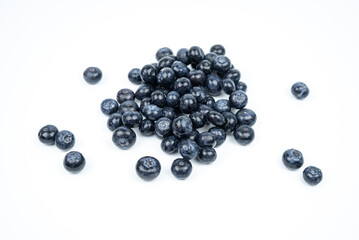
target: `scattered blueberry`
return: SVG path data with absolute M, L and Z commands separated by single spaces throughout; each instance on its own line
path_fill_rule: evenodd
M 172 130 L 174 134 L 175 135 L 180 138 L 184 138 L 190 136 L 191 132 L 192 134 L 193 127 L 191 119 L 187 116 L 183 115 L 174 119 L 174 120 L 172 124 Z
M 69 131 L 65 130 L 61 130 L 63 131 L 58 132 L 55 137 L 55 143 L 58 148 L 62 150 L 68 150 L 72 148 L 74 146 L 75 142 L 75 138 L 73 133 Z
M 180 94 L 178 92 L 174 91 L 170 91 L 167 95 L 166 97 L 167 105 L 171 107 L 177 107 L 179 105 L 180 101 Z
M 194 70 L 189 72 L 188 77 L 191 82 L 192 86 L 198 86 L 202 85 L 206 78 L 206 76 L 203 71 L 199 70 Z
M 123 125 L 129 128 L 133 128 L 138 127 L 141 125 L 143 118 L 141 114 L 139 112 L 135 111 L 127 111 L 122 114 L 122 121 Z
M 151 96 L 151 94 L 154 90 L 152 85 L 148 84 L 142 84 L 142 86 L 141 84 L 135 93 L 135 95 L 136 99 L 141 100 L 145 98 L 147 98 Z
M 208 89 L 208 93 L 213 96 L 217 96 L 220 95 L 222 89 L 221 85 L 221 81 L 219 77 L 213 74 L 209 74 L 205 80 L 204 82 L 204 86 Z
M 253 126 L 255 124 L 256 120 L 256 116 L 255 112 L 250 109 L 246 108 L 245 108 L 238 110 L 236 114 L 236 117 L 238 121 L 238 125 L 244 125 Z
M 283 163 L 287 168 L 294 169 L 298 169 L 303 165 L 304 161 L 303 156 L 301 152 L 295 149 L 287 149 L 283 154 L 282 159 Z
M 86 82 L 90 84 L 96 84 L 100 81 L 102 77 L 102 73 L 100 69 L 96 67 L 89 67 L 84 71 L 83 76 Z
M 208 60 L 204 60 L 206 59 L 202 60 L 197 66 L 196 69 L 199 70 L 200 70 L 206 75 L 210 74 L 212 71 L 212 63 Z
M 125 150 L 131 147 L 135 144 L 136 140 L 136 135 L 134 131 L 130 128 L 123 126 L 122 126 L 118 128 L 113 132 L 112 140 L 115 145 L 120 148 Z
M 130 101 L 126 101 L 121 104 L 118 111 L 120 114 L 124 114 L 126 112 L 130 112 L 137 111 L 139 110 L 139 106 L 138 105 L 135 101 L 129 100 Z
M 229 95 L 235 91 L 236 91 L 236 86 L 234 82 L 230 78 L 226 78 L 222 80 L 222 88 L 225 93 Z
M 204 58 L 204 54 L 203 50 L 199 47 L 198 46 L 194 46 L 190 48 L 188 53 L 189 57 L 189 58 L 191 62 L 192 63 L 196 65 L 201 62 Z
M 305 98 L 309 95 L 309 89 L 305 83 L 301 82 L 294 83 L 291 89 L 292 94 L 298 99 L 301 100 Z
M 168 67 L 164 67 L 166 68 L 162 68 L 157 76 L 157 83 L 161 86 L 167 87 L 172 85 L 175 81 L 175 75 L 174 71 L 170 68 Z
M 208 147 L 204 147 L 200 149 L 199 152 L 197 159 L 198 161 L 202 163 L 209 164 L 215 161 L 217 157 L 217 154 L 214 148 Z
M 167 56 L 173 55 L 173 53 L 171 49 L 167 47 L 162 47 L 164 48 L 160 48 L 156 53 L 156 60 L 159 60 L 164 57 Z
M 194 129 L 200 128 L 204 126 L 206 122 L 206 118 L 204 113 L 200 112 L 192 112 L 189 116 L 190 120 L 191 118 L 192 124 Z
M 220 99 L 216 101 L 213 107 L 214 110 L 221 113 L 228 112 L 232 111 L 231 110 L 231 105 L 229 101 L 230 100 L 224 99 Z
M 213 148 L 216 144 L 216 138 L 214 134 L 210 132 L 201 132 L 197 137 L 196 141 L 200 147 L 211 147 Z
M 58 129 L 53 125 L 47 125 L 43 127 L 42 127 L 38 133 L 38 137 L 41 142 L 48 145 L 54 145 L 55 143 L 55 138 L 58 132 Z
M 177 178 L 182 180 L 186 179 L 191 173 L 192 171 L 192 166 L 191 162 L 185 159 L 179 158 L 177 160 L 176 158 L 172 164 L 171 169 L 172 174 Z
M 178 147 L 180 154 L 184 159 L 193 159 L 197 157 L 198 156 L 199 148 L 196 142 L 193 141 L 188 139 L 186 139 L 179 142 Z
M 247 104 L 248 100 L 248 98 L 245 92 L 241 91 L 242 90 L 237 90 L 230 95 L 229 100 L 231 104 L 231 106 L 235 108 L 240 109 L 244 108 Z
M 217 127 L 213 127 L 208 130 L 208 131 L 214 135 L 216 140 L 216 147 L 217 147 L 224 143 L 226 139 L 226 132 L 221 128 Z
M 110 115 L 118 111 L 118 106 L 119 108 L 117 101 L 113 99 L 106 99 L 102 101 L 101 106 L 101 110 L 104 114 L 109 115 Z
M 172 65 L 171 67 L 175 74 L 177 78 L 186 77 L 187 77 L 190 71 L 190 70 L 183 62 L 179 61 L 175 61 Z
M 188 78 L 182 77 L 177 79 L 174 84 L 174 90 L 178 92 L 181 96 L 185 94 L 190 92 L 192 86 L 190 80 Z
M 310 167 L 305 168 L 303 172 L 303 177 L 305 181 L 309 184 L 313 186 L 316 185 L 322 181 L 323 176 L 322 172 L 319 168 L 312 166 L 308 166 Z
M 178 60 L 185 64 L 185 65 L 189 65 L 190 63 L 190 61 L 188 53 L 188 49 L 184 48 L 183 48 L 179 50 L 178 49 L 177 56 L 176 54 Z
M 163 113 L 162 114 L 162 109 L 158 107 L 159 106 L 152 104 L 146 105 L 143 109 L 142 113 L 146 118 L 150 120 L 155 121 L 162 117 Z
M 210 48 L 210 52 L 212 52 L 218 55 L 225 55 L 225 49 L 222 45 L 218 44 L 215 45 Z
M 158 119 L 155 124 L 155 131 L 156 135 L 160 137 L 161 138 L 167 137 L 171 135 L 172 133 L 172 122 L 169 118 L 163 117 L 159 119 Z
M 109 130 L 113 131 L 117 128 L 123 125 L 122 122 L 122 115 L 119 113 L 114 113 L 110 115 L 107 122 L 107 126 Z
M 156 67 L 150 64 L 147 64 L 142 68 L 140 72 L 140 76 L 142 80 L 144 83 L 153 84 L 156 82 L 157 78 L 156 79 L 157 71 Z
M 140 69 L 138 68 L 133 68 L 128 74 L 128 78 L 130 82 L 131 82 L 138 85 L 142 83 L 142 80 L 140 74 Z
M 139 159 L 136 165 L 136 171 L 139 177 L 140 177 L 145 180 L 152 180 L 157 177 L 160 173 L 161 169 L 161 167 L 160 163 L 156 158 L 148 156 L 146 156 Z
M 117 94 L 117 100 L 119 104 L 120 102 L 120 104 L 126 101 L 131 101 L 129 100 L 134 101 L 135 99 L 135 95 L 133 91 L 129 89 L 125 88 L 120 90 L 119 90 Z
M 166 95 L 161 90 L 157 90 L 153 92 L 152 91 L 151 98 L 151 103 L 157 105 L 157 106 L 162 108 L 163 107 L 166 105 Z
M 81 153 L 76 151 L 70 151 L 72 152 L 68 152 L 65 156 L 63 164 L 66 170 L 70 171 L 68 172 L 76 173 L 80 171 L 84 168 L 86 163 L 85 159 Z
M 218 127 L 221 127 L 225 125 L 226 124 L 226 120 L 224 116 L 220 113 L 216 111 L 210 111 L 207 116 L 208 121 L 212 124 Z
M 223 128 L 226 132 L 227 134 L 232 133 L 237 126 L 237 119 L 235 115 L 231 112 L 230 111 L 228 112 L 223 112 L 222 114 L 226 120 L 226 122 Z
M 197 107 L 197 101 L 195 97 L 191 94 L 186 94 L 182 96 L 180 100 L 180 110 L 184 113 L 189 114 L 194 111 Z
M 239 70 L 233 68 L 233 69 L 228 70 L 224 76 L 224 79 L 231 79 L 234 83 L 238 83 L 240 79 L 241 75 Z
M 176 61 L 175 60 L 173 57 L 169 56 L 164 56 L 166 57 L 161 58 L 158 63 L 158 66 L 160 70 L 164 68 L 171 68 L 172 64 Z
M 247 145 L 252 142 L 255 136 L 254 130 L 249 126 L 245 125 L 241 125 L 235 129 L 233 134 L 235 139 L 239 144 L 243 145 Z
M 154 134 L 155 132 L 155 122 L 148 119 L 144 119 L 146 120 L 143 120 L 139 128 L 140 132 L 145 136 L 150 136 Z
M 247 90 L 247 85 L 243 82 L 240 81 L 236 83 L 235 82 L 236 90 L 240 90 L 244 92 L 248 91 Z
M 161 149 L 165 152 L 171 154 L 177 152 L 178 148 L 179 139 L 176 136 L 172 135 L 163 139 L 161 143 Z
M 228 57 L 220 55 L 216 57 L 213 62 L 213 69 L 218 72 L 221 73 L 225 73 L 229 70 L 231 66 L 231 62 Z

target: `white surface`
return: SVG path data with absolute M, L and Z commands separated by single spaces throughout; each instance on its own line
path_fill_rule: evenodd
M 358 102 L 359 8 L 358 1 L 181 1 L 175 4 L 168 1 L 132 1 L 126 4 L 119 1 L 0 1 L 0 108 L 0 240 L 26 239 L 68 239 L 342 239 L 359 239 L 358 222 L 359 209 L 358 140 Z M 111 143 L 111 134 L 106 127 L 106 117 L 100 112 L 99 105 L 104 98 L 114 97 L 118 90 L 125 87 L 136 89 L 127 79 L 128 70 L 155 61 L 154 54 L 159 47 L 167 46 L 176 52 L 181 47 L 201 46 L 206 52 L 215 43 L 223 44 L 234 65 L 242 72 L 242 80 L 248 84 L 249 107 L 256 111 L 259 120 L 255 126 L 256 140 L 248 147 L 239 146 L 230 135 L 225 144 L 217 149 L 218 157 L 216 162 L 208 166 L 193 163 L 193 174 L 185 181 L 176 180 L 170 173 L 170 166 L 175 156 L 165 155 L 160 148 L 160 139 L 138 136 L 136 145 L 128 151 L 121 151 Z M 72 175 L 64 170 L 62 163 L 65 153 L 56 148 L 43 145 L 37 140 L 37 132 L 43 125 L 52 123 L 60 129 L 72 130 L 76 137 L 75 150 L 82 152 L 87 160 L 86 168 L 80 174 Z M 163 171 L 155 181 L 145 183 L 135 174 L 134 167 L 137 159 L 145 155 L 153 155 L 161 161 Z M 297 171 L 288 171 L 281 162 L 281 155 L 286 149 L 294 147 L 302 151 L 305 159 L 304 167 Z M 309 165 L 319 166 L 325 175 L 322 183 L 315 187 L 308 186 L 302 178 L 302 170 Z M 102 69 L 104 77 L 98 85 L 88 85 L 82 78 L 83 70 L 89 66 L 96 66 Z M 298 80 L 307 83 L 311 92 L 306 100 L 298 101 L 290 94 L 290 86 Z

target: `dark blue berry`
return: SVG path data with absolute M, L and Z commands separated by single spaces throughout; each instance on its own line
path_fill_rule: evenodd
M 61 130 L 63 131 L 58 132 L 55 137 L 55 143 L 58 148 L 62 150 L 68 150 L 72 148 L 74 146 L 75 142 L 75 138 L 73 133 L 69 131 L 65 130 Z
M 208 93 L 213 96 L 217 96 L 220 95 L 222 89 L 221 86 L 221 82 L 220 78 L 213 74 L 209 74 L 206 78 L 204 82 L 204 86 L 208 89 Z
M 184 138 L 190 136 L 191 132 L 192 134 L 193 127 L 191 119 L 187 116 L 183 115 L 174 119 L 174 120 L 172 124 L 172 130 L 174 134 L 175 135 L 180 138 Z
M 216 101 L 213 107 L 214 110 L 220 112 L 220 113 L 227 112 L 231 111 L 231 105 L 229 101 L 230 100 L 224 99 L 220 99 Z
M 162 109 L 160 108 L 156 105 L 151 104 L 144 107 L 142 113 L 146 118 L 152 120 L 152 121 L 156 121 L 157 120 L 163 116 Z
M 166 96 L 161 90 L 157 90 L 153 92 L 152 92 L 151 96 L 151 100 L 152 104 L 154 104 L 162 108 L 163 107 L 166 105 Z
M 55 137 L 58 132 L 58 129 L 53 125 L 47 125 L 43 127 L 42 127 L 38 133 L 38 137 L 41 142 L 48 145 L 54 145 L 55 143 Z
M 172 122 L 169 118 L 163 117 L 159 119 L 158 119 L 155 124 L 155 131 L 156 135 L 162 138 L 169 136 L 172 134 Z
M 204 147 L 200 149 L 199 152 L 197 159 L 200 162 L 205 164 L 209 164 L 215 161 L 217 157 L 217 154 L 214 148 L 208 147 Z
M 152 102 L 151 98 L 144 98 L 143 100 L 142 98 L 140 105 L 140 110 L 142 114 L 143 112 L 143 110 L 145 106 L 152 104 Z
M 177 79 L 174 84 L 174 90 L 178 92 L 181 96 L 187 93 L 189 93 L 192 87 L 190 80 L 188 78 L 182 77 Z
M 190 71 L 190 70 L 183 62 L 179 61 L 175 61 L 172 65 L 171 67 L 175 74 L 177 78 L 186 77 L 188 77 L 188 75 Z
M 171 86 L 175 81 L 176 80 L 174 71 L 170 68 L 168 67 L 164 67 L 166 68 L 161 69 L 158 75 L 157 76 L 157 82 L 160 86 L 167 87 Z
M 142 122 L 143 118 L 141 114 L 142 113 L 140 113 L 136 111 L 128 111 L 124 113 L 123 113 L 122 117 L 122 121 L 123 125 L 129 128 L 134 128 L 139 127 Z
M 190 61 L 188 53 L 188 49 L 184 48 L 183 48 L 179 50 L 178 51 L 176 57 L 178 58 L 176 59 L 187 65 L 191 64 L 190 63 Z
M 177 152 L 178 148 L 179 139 L 176 136 L 172 135 L 163 139 L 161 143 L 161 149 L 165 152 L 171 154 Z
M 138 104 L 134 101 L 129 100 L 131 101 L 126 101 L 122 103 L 121 104 L 118 110 L 118 111 L 120 114 L 124 114 L 126 112 L 134 112 L 139 110 L 139 108 Z
M 195 86 L 197 87 L 193 87 L 190 91 L 190 92 L 196 99 L 198 104 L 199 103 L 206 103 L 207 93 L 206 95 L 206 90 L 205 88 L 200 86 Z
M 124 150 L 125 150 L 131 147 L 135 144 L 136 140 L 136 135 L 134 131 L 130 128 L 123 126 L 122 126 L 118 128 L 113 132 L 112 140 L 115 145 L 120 148 Z
M 233 69 L 228 70 L 224 76 L 224 78 L 229 79 L 231 79 L 234 83 L 238 83 L 240 79 L 241 75 L 239 70 L 233 68 Z
M 203 50 L 199 47 L 198 46 L 194 46 L 190 48 L 188 52 L 189 58 L 191 62 L 192 63 L 196 65 L 200 63 L 204 58 L 204 54 Z
M 240 90 L 244 92 L 248 91 L 247 90 L 247 86 L 244 82 L 238 81 L 240 82 L 235 83 L 236 87 L 236 90 Z
M 214 111 L 212 110 L 214 109 L 204 104 L 200 104 L 198 107 L 197 111 L 198 111 L 204 114 L 207 121 L 208 112 L 209 113 L 210 111 Z
M 158 63 L 158 66 L 160 70 L 164 68 L 171 68 L 172 64 L 176 61 L 175 60 L 172 56 L 166 56 L 162 58 L 161 58 Z
M 174 120 L 174 119 L 176 116 L 176 114 L 173 108 L 169 107 L 165 107 L 162 109 L 162 113 L 163 117 L 169 118 L 170 120 Z
M 179 106 L 180 100 L 180 94 L 176 91 L 171 91 L 167 94 L 166 99 L 167 105 L 174 108 L 178 106 Z
M 118 106 L 119 108 L 117 101 L 113 99 L 106 99 L 102 101 L 101 106 L 101 110 L 104 114 L 109 115 L 110 115 L 118 111 Z
M 193 130 L 191 134 L 189 135 L 188 139 L 193 140 L 191 141 L 196 141 L 197 138 L 199 134 L 198 130 Z
M 303 155 L 302 154 L 299 150 L 293 149 L 287 149 L 283 154 L 282 159 L 283 163 L 287 168 L 292 169 L 298 169 L 303 165 L 304 161 Z
M 193 141 L 188 139 L 184 139 L 186 140 L 181 140 L 178 145 L 179 152 L 182 157 L 187 160 L 196 158 L 198 156 L 199 148 L 196 142 Z
M 117 128 L 123 125 L 122 122 L 122 115 L 119 113 L 114 113 L 110 115 L 107 122 L 107 126 L 109 130 L 113 131 Z
M 147 64 L 142 68 L 140 72 L 140 76 L 143 82 L 149 84 L 154 84 L 156 81 L 156 76 L 158 72 L 157 71 L 156 67 L 150 64 Z
M 186 179 L 191 173 L 192 171 L 192 166 L 191 162 L 185 159 L 179 158 L 177 160 L 176 158 L 172 164 L 171 169 L 172 174 L 177 178 L 182 180 Z
M 245 125 L 241 125 L 234 130 L 233 134 L 235 139 L 239 144 L 243 145 L 247 145 L 252 142 L 255 136 L 254 130 L 249 126 Z
M 144 119 L 146 120 L 143 120 L 139 128 L 140 132 L 145 136 L 150 136 L 154 134 L 155 132 L 155 122 L 148 119 Z
M 226 139 L 226 132 L 221 128 L 217 127 L 213 127 L 208 130 L 208 131 L 214 135 L 216 140 L 216 147 L 217 147 L 224 143 Z
M 209 53 L 208 52 L 205 56 L 205 59 L 209 61 L 211 64 L 213 68 L 213 62 L 214 60 L 218 55 L 212 52 Z
M 142 80 L 140 74 L 140 69 L 138 68 L 133 68 L 128 74 L 128 78 L 130 82 L 131 82 L 138 85 L 142 83 Z
M 174 55 L 173 54 L 173 53 L 171 49 L 167 47 L 162 47 L 164 48 L 160 48 L 156 53 L 156 59 L 157 61 L 166 56 Z
M 79 172 L 84 168 L 86 163 L 85 159 L 81 153 L 76 151 L 72 151 L 68 153 L 65 156 L 63 164 L 66 170 L 73 173 L 77 173 Z
M 309 184 L 313 186 L 316 185 L 322 181 L 323 176 L 322 172 L 319 168 L 312 166 L 308 166 L 310 167 L 305 168 L 303 172 L 303 177 L 305 181 Z
M 213 45 L 210 49 L 210 52 L 212 52 L 218 55 L 225 55 L 225 48 L 221 45 L 219 44 L 215 44 L 217 45 Z
M 204 126 L 206 122 L 206 117 L 204 113 L 200 112 L 194 112 L 190 114 L 189 117 L 191 119 L 192 123 L 194 129 L 200 128 Z
M 225 125 L 226 124 L 226 120 L 222 114 L 216 111 L 210 111 L 207 116 L 207 120 L 210 121 L 208 122 L 218 127 L 221 127 Z
M 136 171 L 139 177 L 140 177 L 145 180 L 152 180 L 157 177 L 160 173 L 161 169 L 161 167 L 160 163 L 156 158 L 148 156 L 146 156 L 139 159 L 136 165 Z
M 216 144 L 216 138 L 214 134 L 210 132 L 203 132 L 199 134 L 196 140 L 197 144 L 201 147 L 211 147 L 213 148 Z
M 225 118 L 226 119 L 226 123 L 223 127 L 223 129 L 227 132 L 225 133 L 230 133 L 234 131 L 234 130 L 237 126 L 237 119 L 235 115 L 231 112 L 223 112 L 222 114 Z
M 222 80 L 222 88 L 225 93 L 229 95 L 233 92 L 236 91 L 236 87 L 234 82 L 232 82 L 234 81 L 228 78 L 226 78 Z
M 194 70 L 189 72 L 188 77 L 191 82 L 192 86 L 199 86 L 203 84 L 206 78 L 206 76 L 203 71 L 199 70 Z
M 301 100 L 307 97 L 309 93 L 309 89 L 305 83 L 301 82 L 294 83 L 291 89 L 292 94 L 298 99 Z
M 248 102 L 248 98 L 245 92 L 241 91 L 242 90 L 237 90 L 230 95 L 229 100 L 231 104 L 231 106 L 235 108 L 240 109 L 244 108 L 247 104 Z
M 229 70 L 231 66 L 231 62 L 228 57 L 219 55 L 219 56 L 216 57 L 213 62 L 213 69 L 218 72 L 224 74 L 222 73 L 226 73 Z
M 212 63 L 208 60 L 204 60 L 206 59 L 202 60 L 197 66 L 196 69 L 199 70 L 203 71 L 204 74 L 207 75 L 211 73 L 212 71 Z
M 145 98 L 150 97 L 152 92 L 154 91 L 153 86 L 149 84 L 142 84 L 142 86 L 141 84 L 135 93 L 135 95 L 136 99 L 141 100 Z
M 157 62 L 151 64 L 155 69 L 156 73 L 160 72 L 158 71 L 160 70 Z
M 119 104 L 120 102 L 120 104 L 126 101 L 132 100 L 131 101 L 135 100 L 135 95 L 133 91 L 129 89 L 125 88 L 120 90 L 119 90 L 117 94 L 117 100 Z
M 238 125 L 244 125 L 253 126 L 255 124 L 256 120 L 256 116 L 255 112 L 250 109 L 246 108 L 244 108 L 236 112 L 236 117 L 238 121 Z
M 84 71 L 83 76 L 86 82 L 90 84 L 96 84 L 100 81 L 102 77 L 102 73 L 100 69 L 96 67 L 89 67 Z
M 205 104 L 210 107 L 213 108 L 215 103 L 215 99 L 211 96 L 207 96 L 205 100 Z
M 180 100 L 180 110 L 184 113 L 189 114 L 194 111 L 197 107 L 197 102 L 195 97 L 191 94 L 186 94 L 182 96 Z

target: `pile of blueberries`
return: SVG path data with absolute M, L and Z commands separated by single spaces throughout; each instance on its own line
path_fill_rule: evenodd
M 141 86 L 135 91 L 125 88 L 118 91 L 116 99 L 105 99 L 101 104 L 101 109 L 103 113 L 109 116 L 107 123 L 108 128 L 113 132 L 112 139 L 114 144 L 121 149 L 128 149 L 136 143 L 136 133 L 132 130 L 137 127 L 144 136 L 156 135 L 162 139 L 161 149 L 168 154 L 179 152 L 182 158 L 175 159 L 172 165 L 171 170 L 174 176 L 180 179 L 185 179 L 191 174 L 192 166 L 190 160 L 195 159 L 202 163 L 209 164 L 216 160 L 217 154 L 214 148 L 221 145 L 226 139 L 227 134 L 233 133 L 235 140 L 242 145 L 246 145 L 252 142 L 255 135 L 252 127 L 256 121 L 256 113 L 246 107 L 248 100 L 246 93 L 247 85 L 240 80 L 241 74 L 232 64 L 229 58 L 225 56 L 225 48 L 221 45 L 214 45 L 206 55 L 199 46 L 194 46 L 189 49 L 181 48 L 174 57 L 172 50 L 166 47 L 159 49 L 156 54 L 157 62 L 143 66 L 142 69 L 134 68 L 128 73 L 128 79 L 133 83 Z M 159 175 L 161 168 L 160 162 L 155 158 L 147 156 L 142 158 L 137 162 L 136 169 L 139 176 L 147 180 L 153 179 Z M 219 96 L 223 93 L 227 94 L 226 98 L 215 100 L 214 96 Z

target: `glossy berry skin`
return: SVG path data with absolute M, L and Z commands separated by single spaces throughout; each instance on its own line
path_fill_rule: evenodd
M 248 102 L 248 98 L 245 92 L 241 91 L 242 90 L 237 90 L 230 95 L 229 100 L 231 104 L 231 106 L 235 108 L 240 109 L 244 108 L 247 104 Z
M 213 127 L 209 129 L 208 132 L 212 133 L 215 137 L 216 141 L 216 145 L 215 146 L 217 147 L 224 143 L 226 139 L 226 135 L 227 136 L 225 131 L 221 128 L 217 127 Z
M 192 87 L 190 80 L 187 78 L 183 77 L 178 79 L 177 79 L 174 84 L 174 90 L 178 92 L 181 96 L 187 93 L 189 93 Z
M 167 105 L 174 108 L 178 106 L 179 106 L 180 100 L 180 94 L 178 92 L 174 91 L 171 91 L 167 94 L 166 99 Z
M 178 145 L 178 149 L 181 156 L 185 159 L 190 160 L 188 159 L 193 159 L 197 157 L 199 152 L 199 148 L 196 142 L 193 141 L 188 139 L 186 139 L 181 141 L 180 141 Z
M 232 82 L 234 81 L 228 78 L 226 78 L 222 80 L 222 88 L 225 93 L 229 95 L 235 91 L 236 91 L 236 87 L 234 82 Z
M 58 129 L 53 125 L 47 125 L 43 127 L 42 127 L 38 133 L 38 137 L 41 142 L 48 145 L 54 145 L 55 143 L 55 137 L 58 132 Z
M 196 140 L 197 144 L 201 147 L 215 147 L 216 143 L 216 138 L 214 134 L 210 132 L 203 132 L 199 134 Z
M 172 121 L 173 121 L 176 116 L 176 113 L 174 109 L 170 107 L 166 107 L 162 108 L 162 116 L 168 118 Z
M 197 141 L 196 140 L 199 134 L 198 130 L 193 130 L 191 134 L 189 135 L 188 139 L 193 141 Z
M 305 83 L 301 82 L 294 83 L 291 89 L 292 94 L 298 99 L 301 100 L 305 98 L 309 95 L 309 89 Z
M 197 102 L 195 97 L 191 94 L 186 94 L 182 96 L 180 100 L 180 106 L 179 104 L 180 110 L 184 113 L 189 114 L 194 111 L 197 107 Z
M 93 85 L 94 84 L 96 84 L 101 80 L 102 76 L 102 72 L 99 68 L 95 67 L 89 67 L 84 71 L 83 76 L 86 82 Z
M 224 99 L 220 99 L 216 101 L 213 107 L 214 110 L 219 112 L 221 113 L 226 112 L 230 112 L 231 110 L 231 105 L 229 101 L 230 100 Z
M 244 82 L 238 81 L 240 82 L 235 83 L 236 87 L 236 90 L 240 90 L 244 92 L 248 91 L 247 90 L 247 86 Z
M 155 122 L 148 119 L 144 119 L 140 125 L 139 129 L 141 133 L 145 136 L 150 136 L 154 134 L 155 132 Z
M 203 84 L 206 78 L 206 76 L 203 71 L 199 70 L 192 70 L 194 71 L 190 71 L 188 77 L 191 82 L 192 86 L 199 86 Z
M 179 138 L 183 138 L 187 137 L 192 133 L 193 127 L 191 119 L 187 116 L 183 115 L 174 119 L 172 125 L 172 130 L 174 134 L 175 135 Z
M 128 74 L 128 77 L 129 81 L 133 83 L 134 84 L 138 85 L 142 83 L 142 80 L 140 74 L 141 70 L 138 68 L 133 68 L 133 70 L 132 68 Z
M 206 59 L 202 60 L 197 66 L 196 69 L 199 70 L 203 71 L 204 74 L 207 75 L 211 73 L 212 71 L 212 63 L 208 60 L 204 60 Z
M 219 55 L 219 56 L 216 57 L 213 62 L 213 69 L 218 72 L 224 74 L 222 73 L 226 73 L 229 70 L 231 66 L 231 62 L 228 57 Z
M 215 99 L 211 96 L 207 96 L 205 100 L 205 104 L 210 107 L 213 108 L 215 103 Z
M 217 157 L 217 154 L 214 148 L 208 147 L 204 147 L 200 149 L 199 152 L 197 159 L 200 163 L 209 164 L 215 161 Z
M 232 68 L 234 69 L 230 69 L 224 74 L 223 78 L 226 79 L 231 79 L 234 83 L 238 83 L 240 79 L 241 75 L 239 70 Z
M 304 160 L 302 153 L 299 150 L 293 149 L 287 149 L 283 154 L 282 159 L 283 163 L 287 168 L 292 169 L 298 169 L 303 166 Z
M 158 85 L 165 87 L 169 87 L 170 86 L 174 83 L 176 79 L 175 80 L 175 75 L 174 71 L 170 68 L 168 67 L 164 67 L 166 68 L 161 69 L 158 75 L 157 76 L 157 81 Z
M 119 90 L 117 94 L 117 100 L 119 104 L 120 102 L 120 104 L 126 101 L 130 101 L 128 100 L 134 101 L 135 99 L 135 95 L 133 91 L 129 89 L 125 88 L 120 90 Z
M 178 146 L 179 140 L 176 136 L 172 135 L 163 139 L 161 143 L 161 149 L 165 152 L 170 154 L 174 153 L 178 151 Z
M 154 104 L 160 107 L 164 107 L 166 104 L 166 95 L 161 90 L 157 90 L 153 92 L 152 92 L 151 96 L 151 100 L 152 104 Z
M 186 179 L 191 173 L 192 171 L 192 166 L 191 161 L 180 158 L 177 159 L 176 158 L 172 164 L 171 169 L 172 174 L 177 178 L 182 180 Z
M 142 113 L 146 118 L 150 120 L 155 121 L 162 117 L 163 113 L 162 114 L 162 109 L 157 106 L 158 105 L 151 104 L 144 107 Z
M 152 92 L 154 91 L 153 86 L 149 84 L 142 84 L 142 86 L 141 84 L 137 90 L 136 90 L 135 94 L 135 98 L 141 101 L 142 99 L 150 97 Z
M 177 78 L 186 77 L 188 77 L 188 75 L 190 71 L 190 70 L 183 62 L 179 61 L 175 61 L 172 65 L 171 67 L 175 74 Z
M 117 128 L 123 125 L 122 122 L 122 115 L 119 113 L 114 113 L 110 115 L 107 122 L 107 126 L 110 131 L 114 131 Z
M 204 104 L 200 104 L 198 107 L 197 111 L 198 111 L 204 114 L 206 119 L 206 123 L 207 123 L 208 115 L 209 112 L 214 110 L 213 109 L 213 108 L 210 107 Z
M 81 153 L 76 151 L 72 151 L 66 154 L 64 159 L 63 164 L 66 170 L 72 173 L 77 173 L 81 171 L 85 166 L 86 162 L 85 159 Z
M 101 111 L 106 115 L 110 115 L 118 111 L 118 106 L 119 108 L 117 101 L 113 99 L 106 99 L 102 101 L 101 106 Z
M 191 61 L 191 63 L 196 65 L 200 63 L 204 58 L 204 54 L 203 50 L 199 47 L 198 46 L 194 46 L 190 48 L 188 53 L 190 61 Z
M 206 122 L 206 118 L 204 113 L 200 112 L 194 112 L 190 114 L 189 117 L 191 119 L 192 123 L 194 129 L 200 128 L 204 126 Z
M 225 125 L 226 124 L 226 120 L 222 114 L 216 111 L 210 111 L 207 116 L 207 120 L 210 121 L 208 122 L 218 127 L 221 127 Z
M 155 179 L 160 173 L 161 169 L 161 167 L 160 163 L 156 158 L 148 156 L 146 156 L 139 159 L 136 165 L 136 172 L 138 176 L 147 181 Z
M 156 67 L 150 64 L 147 64 L 142 68 L 140 72 L 140 76 L 143 82 L 149 84 L 154 84 L 156 81 L 157 70 Z
M 185 64 L 185 65 L 189 65 L 190 63 L 190 61 L 188 53 L 188 49 L 186 48 L 181 48 L 183 49 L 179 49 L 176 56 L 177 60 L 178 60 Z
M 55 143 L 58 148 L 65 151 L 70 149 L 74 146 L 75 142 L 75 138 L 73 133 L 69 131 L 65 130 L 61 130 L 63 131 L 58 132 L 55 137 Z
M 143 113 L 143 110 L 145 106 L 152 104 L 152 102 L 151 98 L 145 98 L 141 100 L 140 107 L 140 112 Z
M 247 145 L 251 143 L 254 139 L 255 135 L 254 131 L 251 127 L 246 125 L 243 125 L 236 128 L 233 133 L 235 139 L 239 144 L 243 145 Z
M 205 55 L 205 60 L 208 60 L 211 64 L 213 68 L 213 62 L 214 60 L 218 55 L 212 52 L 208 53 Z
M 202 87 L 198 86 L 191 88 L 190 92 L 196 99 L 198 104 L 199 103 L 206 103 L 207 94 L 206 93 L 206 89 Z
M 217 96 L 221 94 L 222 87 L 221 86 L 221 82 L 220 78 L 213 74 L 211 74 L 207 76 L 204 82 L 204 85 L 207 89 L 209 94 L 213 96 Z
M 142 113 L 140 113 L 136 111 L 130 111 L 123 113 L 122 117 L 122 121 L 123 125 L 129 128 L 134 128 L 139 127 L 142 122 L 143 118 L 141 114 Z
M 319 184 L 322 180 L 323 176 L 322 172 L 319 168 L 312 166 L 308 166 L 310 167 L 305 168 L 303 172 L 303 177 L 304 179 L 308 184 L 313 186 Z
M 138 104 L 134 101 L 128 100 L 130 101 L 126 101 L 121 104 L 118 110 L 118 111 L 120 114 L 124 114 L 126 112 L 131 112 L 138 111 L 139 109 L 139 108 Z
M 221 45 L 219 44 L 215 44 L 217 45 L 213 45 L 210 49 L 210 52 L 212 52 L 218 55 L 225 55 L 225 48 Z
M 122 126 L 118 128 L 113 132 L 112 140 L 115 145 L 121 149 L 125 150 L 128 149 L 134 145 L 136 141 L 136 135 L 134 131 L 130 128 L 123 126 Z
M 244 125 L 253 126 L 255 124 L 256 120 L 256 115 L 254 111 L 250 109 L 246 108 L 244 108 L 236 112 L 236 117 L 238 121 L 238 125 Z
M 158 66 L 160 70 L 164 68 L 171 68 L 172 64 L 176 61 L 175 60 L 172 56 L 166 56 L 162 58 L 161 58 L 158 63 Z
M 228 134 L 234 131 L 237 126 L 237 119 L 235 115 L 231 112 L 224 112 L 221 114 L 225 117 L 226 121 L 225 125 L 222 127 L 226 132 Z
M 167 47 L 162 47 L 164 48 L 160 48 L 156 53 L 156 59 L 157 61 L 166 56 L 173 55 L 173 53 L 171 49 Z
M 172 133 L 172 122 L 169 118 L 163 117 L 159 119 L 155 122 L 155 131 L 156 135 L 160 137 L 161 138 L 167 137 L 171 135 Z

